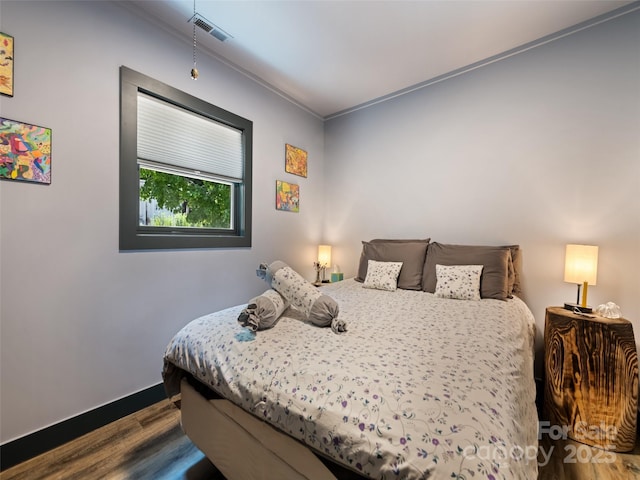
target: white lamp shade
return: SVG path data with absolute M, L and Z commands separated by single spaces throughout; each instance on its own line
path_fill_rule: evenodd
M 318 260 L 317 258 L 318 263 L 324 266 L 329 267 L 331 264 L 331 245 L 319 245 L 318 248 Z
M 590 285 L 596 285 L 597 275 L 598 253 L 598 246 L 582 245 L 570 244 L 566 246 L 565 265 L 564 281 L 569 283 L 580 284 L 586 282 Z

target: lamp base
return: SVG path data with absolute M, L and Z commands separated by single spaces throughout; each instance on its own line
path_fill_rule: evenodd
M 593 311 L 592 307 L 588 306 L 584 307 L 578 304 L 572 303 L 565 303 L 564 306 L 565 309 L 573 311 L 576 309 L 582 313 L 592 313 Z

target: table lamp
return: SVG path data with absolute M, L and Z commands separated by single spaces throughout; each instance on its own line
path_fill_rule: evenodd
M 565 303 L 564 308 L 574 311 L 578 310 L 583 313 L 592 313 L 592 308 L 587 305 L 587 294 L 589 285 L 596 285 L 597 275 L 598 251 L 598 246 L 568 244 L 566 247 L 564 282 L 577 284 L 577 296 L 576 303 Z M 580 292 L 582 284 L 582 297 L 580 297 Z
M 318 251 L 317 262 L 314 263 L 314 267 L 316 268 L 316 283 L 327 283 L 325 274 L 326 270 L 331 264 L 331 245 L 318 245 Z

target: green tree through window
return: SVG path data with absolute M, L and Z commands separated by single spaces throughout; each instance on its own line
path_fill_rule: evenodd
M 231 229 L 231 186 L 227 184 L 212 182 L 201 179 L 182 176 L 141 168 L 140 173 L 141 184 L 140 191 L 140 200 L 149 201 L 155 200 L 160 208 L 168 210 L 175 214 L 180 215 L 169 225 L 178 226 L 227 229 Z M 151 218 L 149 221 L 151 225 L 165 226 L 164 221 Z M 182 224 L 178 218 L 184 218 L 187 223 Z

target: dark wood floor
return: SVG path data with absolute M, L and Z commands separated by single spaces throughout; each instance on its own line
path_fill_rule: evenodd
M 121 480 L 224 480 L 224 478 L 182 432 L 179 422 L 180 412 L 172 402 L 165 400 L 106 426 L 58 448 L 0 473 L 0 480 L 35 480 L 46 479 L 69 480 L 93 480 L 98 479 Z M 551 443 L 544 439 L 540 446 L 546 452 L 553 451 L 548 464 L 540 468 L 539 480 L 640 480 L 640 444 L 630 454 L 605 455 L 603 451 L 570 441 Z
M 138 479 L 145 480 L 224 480 L 224 478 L 182 432 L 179 421 L 180 413 L 174 404 L 166 400 L 103 427 L 75 440 L 0 473 L 0 480 L 38 480 L 42 479 L 77 480 L 107 479 L 112 480 Z

